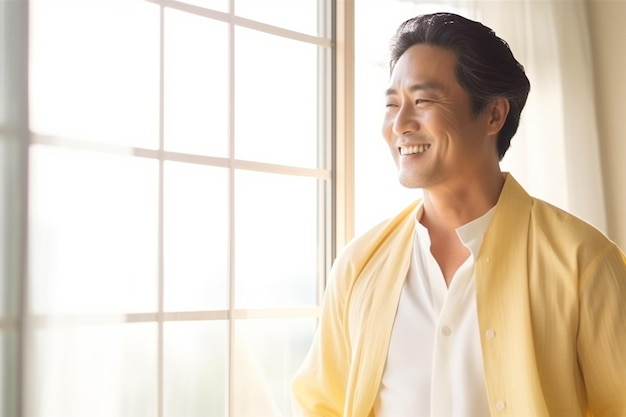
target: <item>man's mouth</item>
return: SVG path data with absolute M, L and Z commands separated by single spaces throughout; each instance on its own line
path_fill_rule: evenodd
M 424 152 L 429 149 L 431 145 L 429 144 L 420 144 L 422 145 L 404 146 L 398 148 L 401 155 L 406 155 L 419 154 Z

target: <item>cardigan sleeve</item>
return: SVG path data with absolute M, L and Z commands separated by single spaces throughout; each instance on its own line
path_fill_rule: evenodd
M 371 404 L 378 388 L 376 377 L 372 378 L 384 366 L 384 358 L 379 353 L 389 340 L 383 337 L 363 342 L 363 333 L 367 327 L 366 315 L 376 323 L 386 316 L 391 327 L 395 313 L 395 306 L 390 300 L 397 300 L 409 265 L 415 216 L 421 202 L 417 200 L 394 217 L 382 222 L 348 244 L 336 261 L 331 270 L 323 301 L 317 332 L 306 358 L 292 381 L 291 389 L 295 416 L 308 417 L 345 417 L 366 415 L 371 412 Z M 382 287 L 382 292 L 377 294 L 378 303 L 386 306 L 375 308 L 376 316 L 363 314 L 363 309 L 370 308 L 369 299 L 363 293 L 370 294 L 374 287 L 372 283 L 378 275 L 371 272 L 370 267 L 377 271 L 383 267 L 387 275 L 394 278 Z M 371 353 L 363 353 L 364 349 Z
M 350 353 L 349 340 L 345 310 L 349 293 L 349 289 L 346 285 L 348 270 L 340 261 L 334 265 L 330 275 L 329 284 L 326 288 L 317 332 L 306 358 L 292 381 L 291 389 L 295 416 L 310 417 L 342 417 L 345 402 L 347 381 L 349 373 Z
M 578 344 L 578 355 L 590 409 L 594 417 L 626 417 L 626 257 L 615 245 L 611 245 L 592 263 L 581 278 L 580 287 L 580 306 Z

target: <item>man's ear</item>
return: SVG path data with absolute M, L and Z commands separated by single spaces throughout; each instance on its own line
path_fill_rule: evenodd
M 487 106 L 486 110 L 489 116 L 488 121 L 488 134 L 493 135 L 497 135 L 502 128 L 507 118 L 510 109 L 510 105 L 508 99 L 502 98 L 496 98 L 491 101 Z

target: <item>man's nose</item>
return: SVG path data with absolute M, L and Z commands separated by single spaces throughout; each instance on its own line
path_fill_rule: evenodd
M 403 104 L 398 110 L 395 116 L 393 127 L 394 134 L 400 136 L 410 134 L 416 132 L 419 128 L 419 124 L 413 106 Z

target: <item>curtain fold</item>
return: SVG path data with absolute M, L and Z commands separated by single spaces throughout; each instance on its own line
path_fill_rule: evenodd
M 574 214 L 606 232 L 606 216 L 595 105 L 590 35 L 586 2 L 582 0 L 518 0 L 484 1 L 467 0 L 465 4 L 470 15 L 495 30 L 498 35 L 509 43 L 516 57 L 524 66 L 531 83 L 531 90 L 527 104 L 523 112 L 520 127 L 502 164 L 503 168 L 512 172 L 530 193 Z

